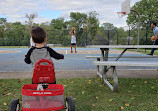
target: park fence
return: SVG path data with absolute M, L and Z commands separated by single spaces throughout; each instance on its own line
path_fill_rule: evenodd
M 129 35 L 129 31 L 124 31 L 122 32 L 118 30 L 102 30 L 104 29 L 96 30 L 87 30 L 79 29 L 81 30 L 76 30 L 77 46 L 86 47 L 84 46 L 91 45 L 135 45 L 137 44 L 138 36 L 136 32 L 136 31 L 130 34 Z M 16 29 L 12 30 L 7 30 L 1 31 L 0 38 L 0 46 L 29 46 L 30 44 L 30 34 L 28 30 L 24 29 Z M 70 30 L 60 30 L 56 29 L 50 30 L 46 30 L 47 34 L 47 44 L 58 44 L 61 46 L 69 46 L 71 41 Z M 139 39 L 139 44 L 142 45 L 147 45 L 152 44 L 152 43 L 150 39 L 152 35 L 153 34 L 148 34 L 148 36 L 144 33 L 142 33 Z

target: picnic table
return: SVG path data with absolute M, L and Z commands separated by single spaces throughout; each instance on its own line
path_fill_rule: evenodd
M 158 62 L 157 61 L 153 62 L 137 61 L 118 61 L 123 55 L 127 50 L 132 49 L 138 49 L 143 48 L 143 49 L 147 48 L 150 49 L 154 48 L 158 48 L 158 45 L 90 45 L 86 47 L 91 48 L 99 48 L 101 51 L 101 56 L 102 60 L 101 62 L 99 58 L 97 58 L 97 61 L 93 61 L 94 64 L 97 65 L 97 71 L 98 69 L 97 74 L 102 78 L 103 78 L 104 81 L 113 92 L 114 90 L 114 92 L 118 90 L 118 79 L 116 71 L 116 66 L 143 66 L 156 67 L 158 66 Z M 113 49 L 111 48 L 120 49 L 125 49 L 118 55 L 120 56 L 116 57 L 116 60 L 114 61 L 108 61 L 109 55 L 109 49 Z M 113 70 L 112 71 L 114 82 L 113 86 L 111 83 L 110 85 L 110 83 L 107 79 L 107 73 L 109 70 L 109 69 Z M 99 67 L 100 66 L 102 66 L 102 74 L 100 74 Z M 155 58 L 155 56 L 150 56 L 148 55 L 147 57 L 151 58 L 151 57 Z M 106 67 L 109 66 L 110 66 L 110 68 Z

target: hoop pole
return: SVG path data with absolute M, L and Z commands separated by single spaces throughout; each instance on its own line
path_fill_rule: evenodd
M 131 9 L 131 11 L 135 12 L 138 16 L 138 34 L 137 41 L 137 45 L 139 45 L 140 33 L 140 14 L 135 10 Z M 139 48 L 137 48 L 138 53 L 139 52 Z

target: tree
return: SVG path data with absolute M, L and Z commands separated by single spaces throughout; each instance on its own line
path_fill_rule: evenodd
M 84 26 L 87 22 L 87 15 L 83 13 L 75 12 L 71 12 L 70 15 L 71 20 L 70 23 L 70 28 L 75 27 L 76 29 L 77 44 L 81 46 L 81 45 L 85 44 L 82 42 L 86 40 L 84 40 L 83 32 L 83 28 Z
M 0 18 L 0 26 L 5 24 L 7 21 L 7 19 L 5 18 Z
M 50 24 L 54 29 L 58 29 L 62 30 L 66 28 L 67 27 L 64 21 L 64 18 L 59 18 L 55 19 L 52 19 Z
M 152 31 L 150 27 L 151 22 L 153 21 L 158 22 L 158 0 L 142 0 L 136 3 L 135 4 L 135 5 L 130 9 L 135 10 L 140 14 L 141 20 L 140 19 L 141 25 L 141 29 L 140 38 L 142 38 L 146 36 L 152 35 L 153 32 Z M 128 16 L 127 21 L 128 25 L 133 25 L 137 24 L 138 20 L 138 18 L 135 12 L 131 11 L 129 15 Z
M 6 31 L 5 34 L 6 35 L 5 38 L 5 45 L 12 46 L 20 46 L 25 44 L 25 45 L 27 45 L 26 42 L 27 44 L 28 40 L 26 36 L 25 35 L 25 25 L 22 25 L 21 22 L 15 22 L 13 23 L 12 24 L 11 29 Z
M 116 39 L 117 41 L 117 36 L 118 36 L 118 44 L 121 44 L 122 45 L 127 43 L 127 40 L 126 40 L 128 36 L 128 32 L 126 31 L 121 27 L 122 28 L 118 28 L 117 31 L 118 35 L 115 35 L 114 38 L 115 38 L 115 42 L 117 42 Z
M 108 22 L 104 23 L 103 22 L 102 27 L 106 30 L 111 30 L 115 28 L 114 25 Z
M 98 17 L 97 19 L 98 13 L 95 11 L 93 11 L 89 13 L 88 20 L 88 25 L 86 26 L 88 26 L 89 40 L 87 40 L 92 42 L 92 43 L 93 45 L 97 34 L 97 30 L 99 27 L 99 22 Z
M 91 12 L 88 13 L 90 14 L 88 14 L 77 12 L 71 12 L 70 15 L 71 20 L 65 21 L 64 18 L 62 18 L 52 19 L 50 23 L 48 22 L 44 22 L 40 24 L 36 23 L 33 23 L 34 18 L 38 17 L 37 16 L 36 14 L 29 14 L 31 15 L 26 14 L 26 18 L 29 19 L 25 22 L 28 24 L 23 24 L 20 22 L 9 23 L 6 18 L 0 18 L 0 45 L 25 45 L 25 46 L 29 44 L 30 32 L 32 26 L 36 26 L 35 27 L 39 26 L 45 29 L 47 33 L 47 43 L 50 44 L 61 44 L 65 46 L 67 46 L 70 44 L 70 40 L 71 38 L 69 33 L 72 27 L 75 27 L 76 29 L 77 45 L 80 46 L 85 46 L 88 44 L 98 44 L 101 42 L 103 43 L 101 44 L 106 44 L 107 40 L 107 36 L 106 32 L 104 32 L 106 29 L 115 29 L 114 25 L 110 23 L 104 23 L 101 28 L 99 26 L 98 13 L 95 11 Z M 111 31 L 113 32 L 110 32 L 110 36 L 113 37 L 114 31 L 113 33 L 114 30 Z
M 0 18 L 0 44 L 3 45 L 4 45 L 4 31 L 6 26 L 5 25 L 7 21 L 7 19 L 5 18 Z
M 87 19 L 87 15 L 83 13 L 75 12 L 71 12 L 70 15 L 70 17 L 73 23 L 74 27 L 79 28 L 84 24 L 82 23 L 85 23 Z
M 30 33 L 33 25 L 33 21 L 38 15 L 36 13 L 32 13 L 30 15 L 26 13 L 25 17 L 29 20 L 25 21 L 29 25 L 25 27 L 28 27 L 26 32 L 27 32 L 26 35 L 27 37 L 30 38 Z M 28 41 L 28 39 L 26 39 L 25 41 L 28 41 L 27 45 L 29 45 L 30 42 Z M 29 39 L 30 40 L 30 39 Z M 25 44 L 26 44 L 26 43 Z
M 135 3 L 135 5 L 130 9 L 135 10 L 141 15 L 141 24 L 143 25 L 148 22 L 154 21 L 158 21 L 157 19 L 158 17 L 158 1 L 156 0 L 142 0 L 139 2 Z M 137 15 L 135 14 L 137 13 L 135 13 L 131 11 L 132 12 L 128 15 L 127 22 L 129 24 L 133 24 L 137 23 L 138 19 Z
M 24 22 L 28 23 L 28 24 L 30 31 L 33 23 L 33 19 L 37 17 L 38 15 L 34 13 L 30 14 L 30 15 L 26 13 L 25 17 L 29 20 Z
M 65 30 L 67 29 L 67 25 L 64 20 L 64 18 L 58 18 L 56 19 L 52 19 L 50 25 L 50 29 L 48 33 L 50 33 L 48 35 L 48 39 L 50 43 L 60 44 L 64 45 L 62 44 L 66 44 L 64 42 L 66 34 L 65 36 Z M 54 36 L 49 36 L 49 35 L 53 35 Z
M 106 34 L 106 38 L 107 36 L 106 40 L 107 38 L 109 45 L 110 43 L 110 41 L 115 43 L 116 39 L 115 41 L 115 37 L 113 41 L 113 37 L 116 35 L 114 34 L 119 34 L 117 32 L 117 28 L 115 27 L 114 26 L 112 23 L 106 22 L 107 23 L 103 23 L 101 27 L 105 30 L 103 30 L 104 34 Z

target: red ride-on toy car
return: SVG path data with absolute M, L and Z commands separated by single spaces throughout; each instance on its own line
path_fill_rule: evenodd
M 70 96 L 66 97 L 66 105 L 64 105 L 64 89 L 63 85 L 59 84 L 50 84 L 55 82 L 55 77 L 54 66 L 52 62 L 46 59 L 41 59 L 43 60 L 38 61 L 35 66 L 33 76 L 33 83 L 35 84 L 27 84 L 23 86 L 21 91 L 22 93 L 22 111 L 55 111 L 62 110 L 71 111 L 75 111 L 75 106 L 73 98 Z M 9 111 L 20 111 L 20 106 L 19 99 L 14 99 L 10 102 L 9 107 Z M 47 65 L 42 65 L 43 63 L 47 63 Z

